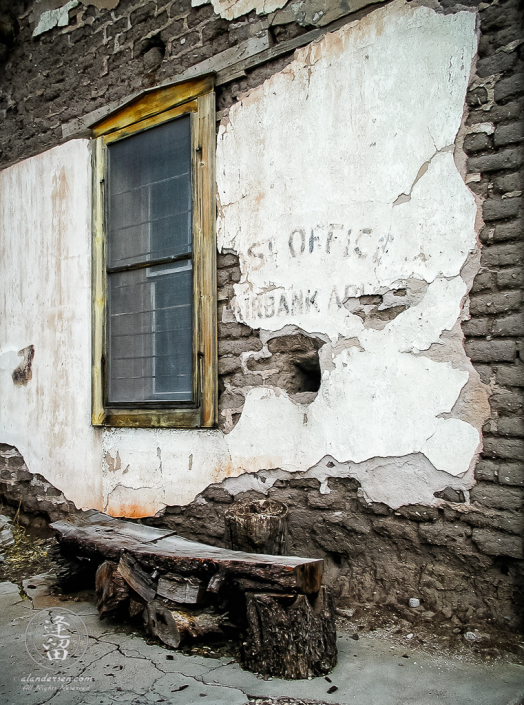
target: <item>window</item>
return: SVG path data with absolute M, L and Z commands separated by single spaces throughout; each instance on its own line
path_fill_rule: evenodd
M 216 266 L 214 168 L 215 140 L 215 101 L 212 78 L 206 77 L 146 92 L 94 126 L 95 144 L 93 281 L 93 425 L 148 427 L 210 427 L 216 424 Z

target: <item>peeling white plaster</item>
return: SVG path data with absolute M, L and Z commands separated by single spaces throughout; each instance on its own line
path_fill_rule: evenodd
M 91 367 L 91 276 L 90 267 L 91 245 L 91 158 L 88 140 L 78 140 L 62 145 L 0 172 L 0 276 L 2 295 L 0 325 L 0 442 L 16 446 L 32 472 L 41 474 L 80 507 L 102 509 L 101 434 L 90 425 Z M 35 348 L 31 379 L 24 385 L 14 385 L 12 371 L 21 363 L 18 351 L 30 345 Z
M 70 0 L 66 4 L 61 7 L 42 12 L 39 18 L 38 23 L 33 32 L 33 38 L 56 27 L 63 27 L 69 25 L 69 11 L 73 9 L 79 5 L 78 0 Z
M 1 441 L 16 444 L 32 471 L 41 473 L 81 505 L 101 506 L 111 513 L 138 516 L 158 512 L 167 504 L 188 504 L 210 484 L 226 480 L 227 488 L 268 487 L 278 473 L 304 471 L 320 478 L 326 493 L 328 476 L 357 477 L 367 498 L 397 507 L 406 503 L 437 504 L 433 493 L 449 485 L 467 490 L 473 483 L 473 467 L 485 413 L 485 393 L 463 349 L 459 325 L 468 286 L 476 269 L 475 201 L 459 174 L 451 152 L 461 123 L 470 67 L 476 50 L 475 13 L 463 11 L 447 15 L 396 0 L 298 52 L 294 61 L 230 109 L 227 123 L 220 128 L 217 156 L 220 249 L 238 252 L 242 270 L 231 317 L 261 330 L 262 343 L 287 331 L 304 330 L 327 341 L 320 351 L 322 382 L 315 400 L 301 404 L 279 389 L 255 387 L 248 391 L 240 420 L 227 436 L 218 430 L 110 429 L 98 433 L 89 426 L 90 396 L 89 194 L 88 151 L 84 142 L 72 142 L 0 174 L 6 233 L 21 232 L 13 253 L 2 243 L 2 261 L 12 313 L 5 333 L 0 368 L 11 369 L 13 351 L 35 344 L 34 377 L 24 388 L 4 382 Z M 344 303 L 364 295 L 383 295 L 383 306 L 393 306 L 397 289 L 408 291 L 401 300 L 409 307 L 384 325 L 371 327 Z M 51 183 L 62 168 L 72 193 L 49 206 Z M 65 278 L 59 307 L 55 283 Z M 320 460 L 334 458 L 332 469 Z
M 268 14 L 278 9 L 283 8 L 286 4 L 288 0 L 191 0 L 192 7 L 196 7 L 208 4 L 212 4 L 215 13 L 227 20 L 233 20 L 254 10 L 258 14 Z

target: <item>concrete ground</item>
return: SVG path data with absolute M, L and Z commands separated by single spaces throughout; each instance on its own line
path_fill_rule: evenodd
M 60 603 L 81 617 L 90 636 L 84 656 L 59 671 L 46 669 L 32 661 L 26 649 L 25 634 L 28 623 L 45 603 L 21 597 L 17 584 L 0 582 L 0 702 L 4 705 L 107 705 L 114 703 L 145 705 L 151 703 L 229 705 L 306 702 L 351 705 L 519 705 L 524 702 L 524 666 L 498 662 L 491 664 L 470 663 L 411 650 L 408 658 L 403 657 L 402 648 L 363 636 L 357 642 L 346 634 L 338 637 L 339 663 L 329 677 L 303 681 L 264 680 L 249 672 L 244 671 L 231 659 L 216 659 L 184 655 L 146 642 L 127 627 L 100 621 L 95 606 L 88 602 Z M 72 680 L 57 682 L 58 677 Z

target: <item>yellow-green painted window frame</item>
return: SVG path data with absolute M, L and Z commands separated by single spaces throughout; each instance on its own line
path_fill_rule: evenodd
M 217 426 L 217 395 L 216 246 L 215 153 L 216 147 L 215 124 L 215 95 L 212 75 L 152 90 L 141 96 L 93 126 L 94 145 L 93 154 L 93 224 L 92 279 L 93 294 L 92 325 L 93 372 L 92 383 L 92 425 L 97 426 L 125 427 L 206 428 Z M 194 406 L 152 408 L 138 405 L 134 408 L 107 405 L 106 380 L 106 345 L 107 295 L 105 214 L 106 210 L 105 196 L 107 153 L 107 144 L 184 114 L 191 114 L 193 220 L 193 352 L 193 390 Z

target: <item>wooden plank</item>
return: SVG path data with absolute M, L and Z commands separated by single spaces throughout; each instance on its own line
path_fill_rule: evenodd
M 287 589 L 296 590 L 309 594 L 319 592 L 323 569 L 323 561 L 318 559 L 245 553 L 203 544 L 168 534 L 152 540 L 152 533 L 160 530 L 116 519 L 95 523 L 95 518 L 92 514 L 85 522 L 81 516 L 68 521 L 55 522 L 51 526 L 59 536 L 61 543 L 73 546 L 78 555 L 98 555 L 110 560 L 118 561 L 124 552 L 128 552 L 145 566 L 152 569 L 158 568 L 167 572 L 176 572 L 185 575 L 193 575 L 209 582 L 218 573 L 224 573 L 226 580 L 230 576 L 252 578 L 276 584 Z
M 156 597 L 156 584 L 151 578 L 137 563 L 137 562 L 131 555 L 124 553 L 121 557 L 118 566 L 118 571 L 129 586 L 148 603 Z
M 213 90 L 214 78 L 210 75 L 189 80 L 169 86 L 159 87 L 139 96 L 123 107 L 92 126 L 94 136 L 98 137 L 120 129 L 187 102 Z
M 205 600 L 206 587 L 205 583 L 195 578 L 191 578 L 169 574 L 159 578 L 157 589 L 157 593 L 159 596 L 181 604 L 204 604 Z

